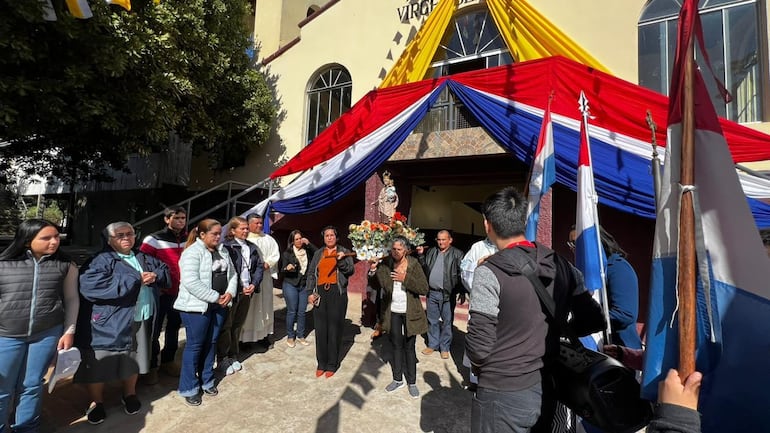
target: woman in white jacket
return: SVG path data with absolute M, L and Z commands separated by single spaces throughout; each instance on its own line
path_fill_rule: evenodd
M 218 221 L 211 219 L 204 219 L 189 234 L 187 245 L 181 256 L 179 263 L 181 276 L 179 294 L 173 308 L 179 311 L 186 330 L 186 345 L 183 353 L 178 392 L 185 400 L 188 405 L 198 406 L 202 403 L 201 391 L 209 396 L 216 396 L 218 391 L 215 385 L 213 368 L 219 331 L 225 320 L 227 313 L 226 307 L 230 304 L 236 293 L 237 279 L 227 251 L 220 243 L 223 228 Z

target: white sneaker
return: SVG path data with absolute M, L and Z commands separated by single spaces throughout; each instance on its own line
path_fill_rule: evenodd
M 232 361 L 231 365 L 235 372 L 236 371 L 241 371 L 242 369 L 242 364 L 238 361 L 234 359 L 231 359 Z
M 230 375 L 234 374 L 236 370 L 234 369 L 233 364 L 233 360 L 230 358 L 225 357 L 227 358 L 224 358 L 218 363 L 217 368 L 221 371 L 225 373 L 225 375 Z

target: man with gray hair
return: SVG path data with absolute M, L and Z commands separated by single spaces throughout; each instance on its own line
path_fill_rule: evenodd
M 429 325 L 427 347 L 421 352 L 426 355 L 430 355 L 435 351 L 440 351 L 442 359 L 448 359 L 452 340 L 455 298 L 459 296 L 461 304 L 465 302 L 465 291 L 462 285 L 460 273 L 460 263 L 463 257 L 463 252 L 452 245 L 453 240 L 451 234 L 448 230 L 440 230 L 436 237 L 437 247 L 428 249 L 426 253 L 423 246 L 417 246 L 418 259 L 428 280 L 430 289 L 426 299 L 427 317 Z

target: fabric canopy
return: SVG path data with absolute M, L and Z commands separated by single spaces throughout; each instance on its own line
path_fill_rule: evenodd
M 592 145 L 594 177 L 601 203 L 628 212 L 650 218 L 655 218 L 654 194 L 651 167 L 650 131 L 645 120 L 648 109 L 657 124 L 661 125 L 656 134 L 657 143 L 665 143 L 668 99 L 664 96 L 562 57 L 553 57 L 372 91 L 287 163 L 272 174 L 273 178 L 307 170 L 292 183 L 256 206 L 252 211 L 264 213 L 269 205 L 282 213 L 305 213 L 321 209 L 350 191 L 370 176 L 398 147 L 427 112 L 440 91 L 447 86 L 500 145 L 526 163 L 530 162 L 549 95 L 554 95 L 551 107 L 554 135 L 557 181 L 575 191 L 580 121 L 577 101 L 580 90 L 584 91 L 589 101 L 591 116 L 589 130 Z M 721 123 L 734 160 L 738 163 L 770 159 L 770 136 L 721 118 Z M 757 200 L 770 196 L 770 181 L 742 173 L 744 189 L 759 227 L 770 227 L 770 205 Z
M 487 0 L 486 5 L 504 42 L 515 62 L 522 62 L 556 55 L 560 55 L 605 72 L 609 72 L 598 60 L 593 57 L 526 1 L 522 0 Z M 441 0 L 385 77 L 379 87 L 384 88 L 416 82 L 424 78 L 438 50 L 443 39 L 455 32 L 449 27 L 458 7 L 457 0 Z

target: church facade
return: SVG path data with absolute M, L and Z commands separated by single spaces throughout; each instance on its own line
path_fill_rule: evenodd
M 257 0 L 255 4 L 254 39 L 257 45 L 257 58 L 273 85 L 281 117 L 266 148 L 249 155 L 245 166 L 219 173 L 209 172 L 203 164 L 193 163 L 190 189 L 229 179 L 253 184 L 266 179 L 277 167 L 265 161 L 289 160 L 372 89 L 559 55 L 665 94 L 672 63 L 679 1 L 671 0 L 592 1 L 528 0 L 386 0 L 368 1 Z M 400 198 L 399 211 L 409 215 L 411 225 L 423 228 L 429 235 L 440 229 L 451 228 L 461 249 L 484 235 L 478 206 L 485 196 L 505 185 L 523 186 L 530 168 L 504 150 L 479 124 L 448 89 L 439 96 L 429 112 L 382 167 L 391 172 Z M 702 0 L 700 4 L 708 53 L 716 76 L 734 94 L 733 103 L 713 99 L 720 115 L 760 130 L 768 130 L 768 58 L 767 3 L 763 0 Z M 365 184 L 325 210 L 283 218 L 273 229 L 278 234 L 296 227 L 311 230 L 331 222 L 343 227 L 366 218 L 378 218 L 377 197 L 383 185 L 379 176 L 372 176 Z M 602 222 L 631 253 L 645 287 L 653 221 L 602 208 Z M 541 238 L 565 254 L 570 254 L 564 245 L 575 214 L 575 192 L 557 186 L 544 218 L 550 228 Z M 289 184 L 292 175 L 279 179 L 281 185 Z

